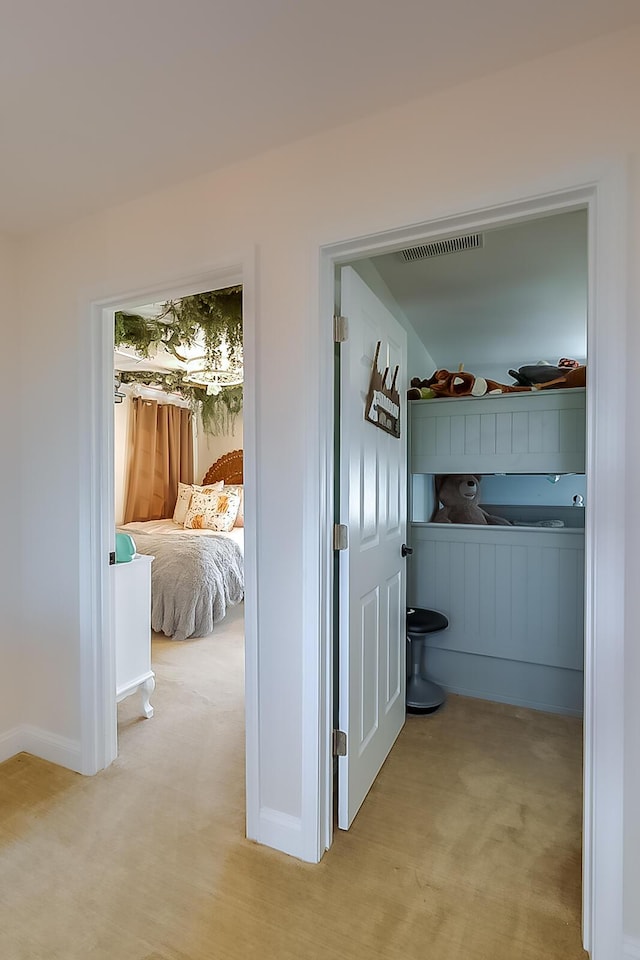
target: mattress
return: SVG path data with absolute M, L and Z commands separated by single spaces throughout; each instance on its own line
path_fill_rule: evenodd
M 235 526 L 230 532 L 221 532 L 208 529 L 189 529 L 177 524 L 171 519 L 161 519 L 149 521 L 136 521 L 117 527 L 122 532 L 128 533 L 135 539 L 135 533 L 149 533 L 173 536 L 186 534 L 193 537 L 210 536 L 227 538 L 235 542 L 244 554 L 244 528 Z

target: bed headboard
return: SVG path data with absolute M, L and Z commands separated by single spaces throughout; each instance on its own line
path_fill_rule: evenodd
M 213 463 L 205 475 L 202 482 L 202 486 L 222 480 L 227 484 L 243 484 L 243 450 L 234 450 L 222 456 Z

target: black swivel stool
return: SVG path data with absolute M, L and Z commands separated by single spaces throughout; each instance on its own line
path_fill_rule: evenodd
M 410 658 L 411 672 L 407 682 L 406 700 L 407 710 L 416 713 L 431 713 L 445 702 L 446 694 L 443 688 L 426 677 L 426 638 L 428 634 L 446 629 L 448 625 L 448 618 L 439 612 L 422 608 L 407 608 L 407 636 L 410 643 Z

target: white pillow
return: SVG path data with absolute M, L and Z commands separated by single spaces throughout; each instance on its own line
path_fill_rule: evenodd
M 182 526 L 184 525 L 193 492 L 205 489 L 214 492 L 222 491 L 224 484 L 222 480 L 209 485 L 205 488 L 194 484 L 185 484 L 181 482 L 178 485 L 178 494 L 173 516 L 173 521 Z
M 221 532 L 228 532 L 232 529 L 237 516 L 240 503 L 240 498 L 238 494 L 224 492 L 206 492 L 211 488 L 207 487 L 200 491 L 194 490 L 184 523 L 185 529 L 209 529 Z
M 243 485 L 241 484 L 236 485 L 233 484 L 229 485 L 225 485 L 225 492 L 228 492 L 236 494 L 240 497 L 240 504 L 234 527 L 244 527 L 244 500 Z

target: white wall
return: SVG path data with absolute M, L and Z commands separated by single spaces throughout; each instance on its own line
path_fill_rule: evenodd
M 423 379 L 431 376 L 436 369 L 436 365 L 423 341 L 419 338 L 413 326 L 401 308 L 374 264 L 369 258 L 353 262 L 352 266 L 369 287 L 404 328 L 407 333 L 407 347 L 408 361 L 407 382 L 416 377 Z
M 571 475 L 563 475 L 555 482 L 551 482 L 544 476 L 513 475 L 509 476 L 483 476 L 481 483 L 481 500 L 482 504 L 549 505 L 572 506 L 574 496 L 581 495 L 586 504 L 586 479 L 584 475 Z
M 0 236 L 0 329 L 2 333 L 4 359 L 0 381 L 0 441 L 2 453 L 2 469 L 0 473 L 0 501 L 3 505 L 3 539 L 0 557 L 0 760 L 14 752 L 10 742 L 5 737 L 21 720 L 22 642 L 17 630 L 17 615 L 16 600 L 19 590 L 20 532 L 20 455 L 19 406 L 16 402 L 19 345 L 17 333 L 19 327 L 17 273 L 17 248 L 6 239 Z M 42 404 L 41 419 L 47 417 L 47 405 Z M 32 382 L 31 389 L 37 394 L 37 387 Z
M 79 297 L 116 294 L 177 276 L 190 276 L 203 267 L 250 249 L 257 250 L 257 441 L 260 458 L 258 494 L 261 806 L 292 850 L 298 837 L 314 834 L 315 797 L 303 787 L 303 764 L 314 761 L 315 737 L 302 738 L 303 649 L 313 662 L 318 643 L 317 605 L 306 589 L 305 573 L 317 568 L 317 483 L 320 454 L 310 441 L 320 413 L 315 346 L 307 332 L 318 324 L 318 246 L 540 192 L 565 177 L 569 186 L 588 164 L 627 155 L 630 175 L 629 234 L 636 265 L 640 232 L 640 128 L 637 123 L 640 76 L 640 29 L 564 51 L 284 148 L 31 240 L 22 257 L 24 304 L 23 359 L 40 391 L 25 387 L 19 399 L 24 433 L 21 486 L 23 559 L 21 632 L 33 652 L 28 673 L 30 721 L 69 738 L 79 737 L 79 566 L 72 552 L 60 563 L 60 545 L 88 536 L 78 466 L 87 442 L 82 373 L 87 361 L 86 315 L 79 315 Z M 640 728 L 640 647 L 636 638 L 640 615 L 640 553 L 634 548 L 640 534 L 638 512 L 630 507 L 627 608 L 626 871 L 626 925 L 628 934 L 640 937 L 640 786 L 637 732 Z M 640 446 L 637 442 L 637 359 L 640 354 L 640 276 L 634 267 L 629 278 L 628 408 L 630 505 L 640 471 Z M 57 398 L 48 431 L 42 432 L 42 394 Z M 285 489 L 287 511 L 270 509 Z M 46 464 L 47 498 L 42 498 L 42 464 Z M 311 848 L 301 843 L 298 853 L 311 855 Z M 287 594 L 286 617 L 282 605 L 283 583 Z
M 197 426 L 196 461 L 195 475 L 196 482 L 200 483 L 208 469 L 220 456 L 231 451 L 243 448 L 243 416 L 242 411 L 236 419 L 233 430 L 229 434 L 213 435 L 205 433 L 199 416 Z

